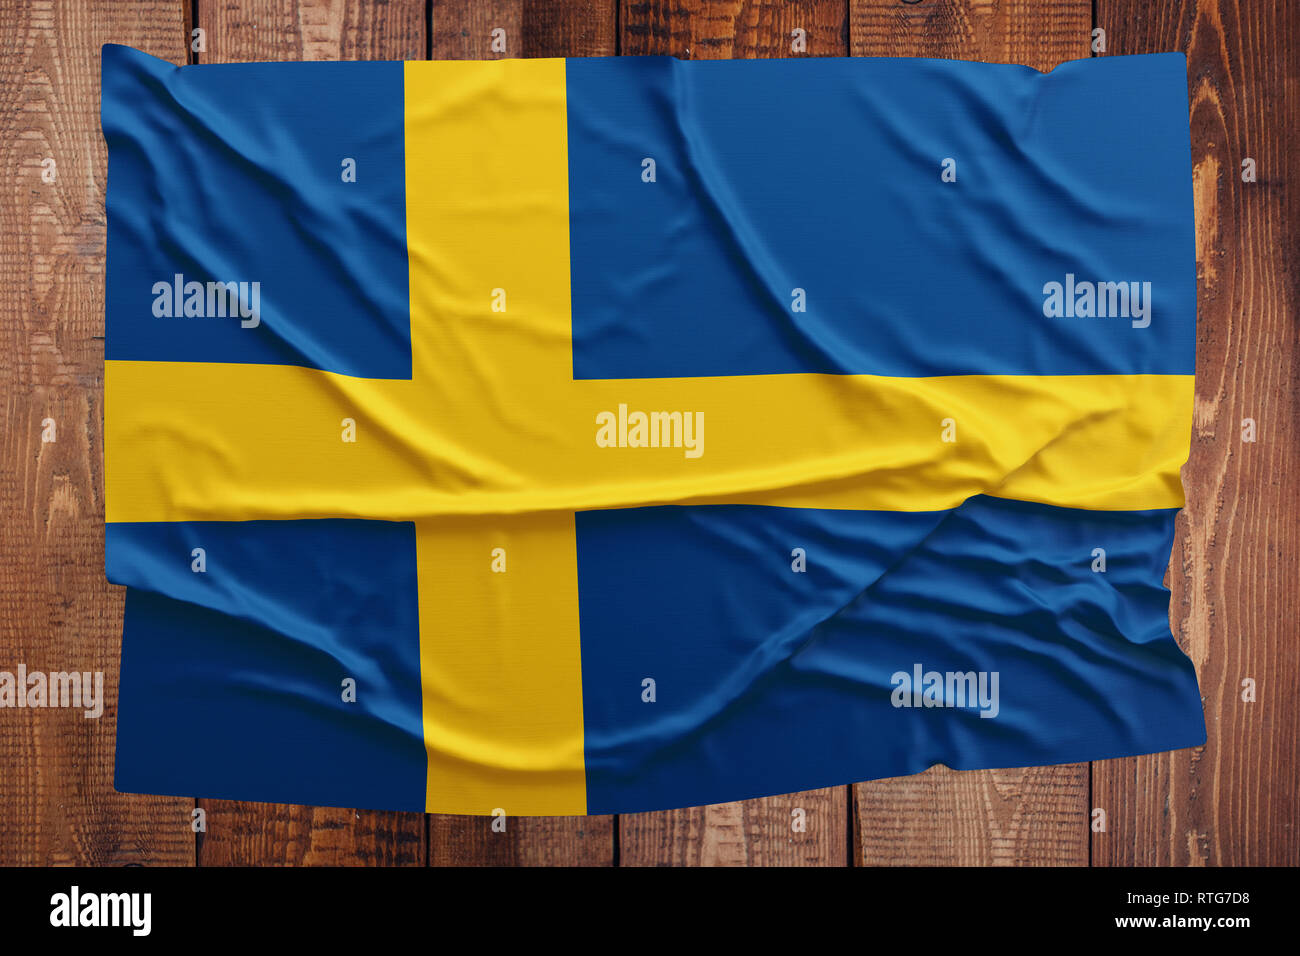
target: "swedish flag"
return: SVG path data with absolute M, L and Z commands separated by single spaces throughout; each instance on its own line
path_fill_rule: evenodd
M 919 771 L 1072 762 L 1198 745 L 1206 737 L 1194 670 L 1171 636 L 1164 578 L 1189 445 L 1194 372 L 1195 286 L 1185 62 L 1176 54 L 1069 62 L 1046 76 L 1027 68 L 918 59 L 682 62 L 662 58 L 172 66 L 125 47 L 103 49 L 103 126 L 109 149 L 105 447 L 109 579 L 128 586 L 117 740 L 117 788 L 128 791 L 457 813 L 570 814 L 636 811 L 754 797 Z

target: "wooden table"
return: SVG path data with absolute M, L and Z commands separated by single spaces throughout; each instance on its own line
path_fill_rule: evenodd
M 69 710 L 0 710 L 0 863 L 217 864 L 306 863 L 439 864 L 513 863 L 660 864 L 1300 864 L 1297 742 L 1300 738 L 1300 355 L 1297 164 L 1300 160 L 1300 5 L 1290 0 L 805 0 L 629 2 L 527 0 L 301 0 L 0 0 L 0 655 L 0 669 L 103 670 L 110 699 L 100 721 Z M 1184 510 L 1169 572 L 1174 632 L 1196 664 L 1205 700 L 1209 740 L 1197 750 L 1052 768 L 956 773 L 937 768 L 919 776 L 697 809 L 614 817 L 509 820 L 506 834 L 491 833 L 490 819 L 327 809 L 117 794 L 111 786 L 123 590 L 104 581 L 102 428 L 105 151 L 98 116 L 99 48 L 105 42 L 126 43 L 177 63 L 261 60 L 666 54 L 687 58 L 810 56 L 933 56 L 1022 63 L 1044 70 L 1073 57 L 1180 50 L 1189 58 L 1199 291 L 1197 395 Z M 1078 120 L 1080 137 L 1106 118 L 1106 102 Z M 1243 419 L 1255 420 L 1256 441 L 1243 441 Z M 1246 157 L 1255 160 L 1256 181 L 1242 181 Z M 490 49 L 497 28 L 504 30 L 505 54 Z M 204 810 L 206 832 L 192 830 L 194 810 Z M 806 831 L 791 830 L 797 808 L 805 810 Z M 1242 700 L 1245 680 L 1255 682 L 1255 701 Z M 807 52 L 791 49 L 801 29 Z

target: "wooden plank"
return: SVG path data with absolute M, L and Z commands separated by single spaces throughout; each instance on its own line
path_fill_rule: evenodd
M 582 56 L 611 56 L 617 53 L 616 0 L 529 0 L 524 5 L 522 20 L 524 55 L 529 57 Z
M 506 57 L 608 56 L 616 53 L 615 0 L 453 0 L 432 0 L 432 59 L 492 59 Z
M 182 6 L 176 0 L 123 5 L 51 1 L 0 5 L 0 147 L 6 172 L 0 204 L 0 650 L 0 671 L 101 672 L 106 703 L 101 718 L 88 720 L 81 709 L 6 709 L 0 713 L 0 864 L 187 864 L 194 858 L 189 799 L 118 795 L 112 787 L 123 589 L 109 586 L 104 575 L 102 400 L 106 154 L 99 119 L 100 45 L 108 41 L 127 44 L 176 62 L 184 62 Z M 53 419 L 55 442 L 42 441 L 45 419 Z M 54 160 L 54 182 L 43 182 L 44 161 Z
M 1089 766 L 1079 764 L 1058 767 L 960 772 L 935 767 L 923 775 L 863 783 L 855 788 L 854 860 L 867 864 L 1087 864 Z M 888 0 L 851 0 L 849 42 L 854 56 L 925 56 L 1022 63 L 1044 71 L 1065 60 L 1088 56 L 1092 25 L 1090 0 L 942 0 L 921 4 L 904 4 Z
M 426 858 L 425 818 L 420 814 L 226 801 L 200 801 L 208 812 L 207 831 L 198 837 L 198 863 L 203 866 L 246 865 L 423 865 Z
M 524 43 L 522 34 L 523 0 L 431 0 L 431 59 L 488 59 L 523 56 Z M 504 31 L 495 36 L 493 31 Z
M 425 53 L 425 6 L 422 0 L 392 0 L 384 5 L 351 0 L 199 0 L 197 24 L 205 30 L 206 51 L 197 58 L 202 62 L 289 60 L 422 59 Z M 199 804 L 207 813 L 207 830 L 198 842 L 199 865 L 338 864 L 422 864 L 426 857 L 426 824 L 422 814 L 264 804 L 200 798 Z
M 684 59 L 718 59 L 848 55 L 847 6 L 843 0 L 763 0 L 731 3 L 724 0 L 622 0 L 620 27 L 620 52 L 625 55 L 669 55 Z M 803 30 L 807 51 L 796 51 L 793 31 Z
M 615 12 L 612 0 L 565 4 L 562 0 L 489 0 L 433 0 L 431 53 L 434 59 L 486 59 L 507 56 L 575 56 L 612 54 L 615 49 Z M 429 856 L 430 865 L 611 865 L 615 854 L 614 817 L 507 818 L 505 832 L 493 832 L 491 817 L 436 815 L 430 817 Z M 505 29 L 505 52 L 491 50 L 493 29 Z
M 391 0 L 382 4 L 361 0 L 198 0 L 198 25 L 206 31 L 207 52 L 199 55 L 200 62 L 224 62 L 321 60 L 424 59 L 426 47 L 425 4 L 419 0 Z
M 620 863 L 627 865 L 843 865 L 847 858 L 848 791 L 842 787 L 712 806 L 623 816 L 619 820 Z M 847 5 L 841 0 L 726 2 L 719 0 L 623 0 L 620 13 L 620 51 L 632 55 L 671 55 L 685 59 L 740 58 L 847 55 Z M 792 831 L 793 810 L 804 810 L 806 831 Z M 802 29 L 807 50 L 795 52 L 793 32 Z
M 937 766 L 918 776 L 860 784 L 855 788 L 857 824 L 854 840 L 854 859 L 868 865 L 1045 865 L 1085 864 L 1088 858 L 1087 801 L 1087 763 L 1068 766 L 960 772 Z
M 506 818 L 504 832 L 493 831 L 493 817 L 453 815 L 431 815 L 429 863 L 435 866 L 487 866 L 510 865 L 541 866 L 608 866 L 614 863 L 614 818 L 609 816 L 575 817 L 532 817 Z
M 896 0 L 851 0 L 850 33 L 853 56 L 919 56 L 1023 64 L 1046 72 L 1063 60 L 1089 56 L 1089 41 L 1092 24 L 1090 0 L 935 0 L 923 3 L 907 3 Z
M 619 818 L 620 864 L 627 866 L 781 866 L 846 865 L 848 848 L 848 787 L 836 787 L 781 796 L 670 811 L 626 815 Z
M 1206 709 L 1208 741 L 1204 748 L 1094 764 L 1094 801 L 1108 812 L 1107 832 L 1092 835 L 1093 859 L 1097 865 L 1293 865 L 1300 864 L 1298 742 L 1300 738 L 1300 642 L 1296 642 L 1300 577 L 1300 485 L 1296 369 L 1300 368 L 1295 251 L 1300 245 L 1300 167 L 1300 13 L 1295 4 L 1098 0 L 1098 25 L 1107 31 L 1108 55 L 1180 50 L 1188 56 L 1193 175 L 1197 222 L 1198 320 L 1196 400 L 1191 455 L 1182 475 L 1188 503 L 1178 523 L 1171 577 L 1173 629 L 1196 665 Z M 1246 156 L 1256 160 L 1257 182 L 1242 182 L 1241 162 Z M 1242 442 L 1244 418 L 1256 420 L 1257 442 Z M 1242 701 L 1242 681 L 1257 681 L 1257 702 Z

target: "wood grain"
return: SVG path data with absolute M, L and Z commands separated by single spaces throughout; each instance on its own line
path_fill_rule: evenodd
M 123 589 L 108 586 L 104 574 L 102 415 L 105 149 L 99 126 L 99 52 L 103 42 L 127 43 L 178 63 L 184 61 L 181 8 L 175 3 L 153 2 L 134 4 L 29 2 L 0 4 L 0 149 L 4 174 L 0 202 L 0 670 L 103 672 L 106 707 L 100 719 L 86 719 L 80 709 L 0 710 L 0 864 L 66 864 L 187 863 L 193 860 L 192 800 L 116 794 L 112 782 Z M 41 441 L 45 418 L 55 421 L 55 442 Z M 43 161 L 54 159 L 55 182 L 42 181 Z
M 1300 563 L 1300 340 L 1299 192 L 1295 186 L 1300 166 L 1300 11 L 1295 4 L 1099 0 L 1098 23 L 1108 31 L 1108 55 L 1178 50 L 1187 54 L 1194 190 L 1197 216 L 1198 324 L 1196 398 L 1190 459 L 1182 472 L 1188 502 L 1179 519 L 1170 578 L 1174 632 L 1195 663 L 1206 708 L 1207 742 L 1204 748 L 1094 764 L 1094 800 L 1108 812 L 1108 831 L 1093 835 L 1093 863 L 1100 865 L 1296 865 L 1300 858 L 1296 821 L 1300 814 L 1300 644 L 1298 634 Z M 1258 441 L 1242 442 L 1242 419 L 1257 421 Z M 1257 182 L 1242 182 L 1241 161 L 1256 159 Z M 1257 681 L 1257 702 L 1242 701 L 1242 681 Z
M 918 776 L 861 784 L 856 787 L 857 824 L 853 849 L 857 860 L 866 865 L 946 865 L 969 866 L 1010 865 L 1076 865 L 1088 862 L 1087 795 L 1087 764 L 1067 766 L 960 772 L 937 766 Z
M 835 787 L 795 794 L 679 810 L 620 816 L 620 864 L 627 866 L 845 866 L 848 861 L 848 787 Z
M 426 47 L 425 4 L 420 0 L 388 0 L 382 4 L 362 0 L 199 0 L 197 24 L 206 31 L 207 53 L 198 55 L 201 62 L 230 62 L 296 60 L 424 59 Z
M 200 62 L 232 62 L 269 60 L 422 59 L 425 51 L 425 10 L 423 0 L 393 0 L 384 4 L 356 2 L 296 2 L 292 0 L 251 0 L 211 2 L 199 2 L 197 24 L 206 31 L 206 52 L 199 55 Z M 205 799 L 198 796 L 207 816 L 207 830 L 198 843 L 198 865 L 341 864 L 424 864 L 426 857 L 426 824 L 421 814 L 279 805 Z
M 851 0 L 850 29 L 852 53 L 856 56 L 920 56 L 1024 64 L 1046 72 L 1063 60 L 1088 57 L 1092 20 L 1090 0 L 928 0 L 911 4 L 897 0 Z
M 523 56 L 523 0 L 433 0 L 431 8 L 431 58 L 436 59 L 488 59 Z M 493 50 L 493 30 L 504 30 L 503 50 Z
M 197 863 L 201 866 L 261 865 L 424 865 L 427 854 L 424 817 L 420 814 L 227 801 L 199 801 L 208 813 L 207 831 L 199 835 Z
M 617 54 L 616 0 L 530 0 L 524 4 L 522 20 L 524 55 L 531 57 L 546 57 L 611 56 Z
M 809 56 L 847 56 L 847 7 L 843 0 L 768 0 L 737 2 L 722 0 L 623 0 L 620 19 L 620 51 L 625 55 L 669 55 L 684 59 L 716 59 Z M 806 52 L 794 51 L 792 31 L 804 30 Z
M 1079 764 L 1058 767 L 958 772 L 936 767 L 923 775 L 862 783 L 855 788 L 855 859 L 864 864 L 944 865 L 949 864 L 1088 864 L 1089 767 Z M 850 15 L 850 37 L 853 56 L 925 56 L 1022 63 L 1044 71 L 1065 60 L 1089 56 L 1091 9 L 1090 0 L 943 0 L 914 4 L 876 0 L 852 0 Z
M 507 57 L 611 56 L 617 53 L 616 13 L 615 0 L 432 0 L 432 57 L 436 59 L 491 59 Z M 505 30 L 497 45 L 504 44 L 505 50 L 493 49 L 493 30 Z
M 506 819 L 504 833 L 492 830 L 493 818 L 480 816 L 432 815 L 430 819 L 430 866 L 483 866 L 514 865 L 537 866 L 608 866 L 614 864 L 614 818 L 609 816 L 573 817 L 526 817 Z

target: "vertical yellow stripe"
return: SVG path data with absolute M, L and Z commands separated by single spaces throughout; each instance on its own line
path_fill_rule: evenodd
M 524 429 L 538 392 L 570 382 L 567 142 L 564 60 L 508 60 L 491 62 L 409 62 L 405 66 L 406 182 L 413 378 L 430 386 L 428 415 L 488 420 L 499 426 L 517 419 Z M 426 809 L 442 813 L 580 814 L 586 811 L 576 558 L 573 513 L 546 511 L 533 514 L 422 520 L 417 524 L 424 731 L 429 758 Z M 448 475 L 445 480 L 469 494 L 477 488 L 476 477 Z M 501 405 L 496 408 L 468 408 L 486 393 Z
M 526 516 L 444 519 L 417 523 L 421 661 L 425 742 L 428 755 L 426 806 L 430 812 L 488 813 L 499 807 L 511 815 L 583 814 L 586 810 L 576 557 L 573 513 L 546 513 Z

